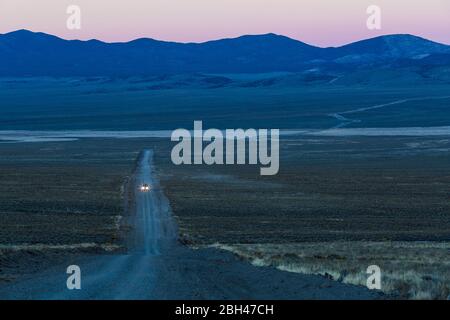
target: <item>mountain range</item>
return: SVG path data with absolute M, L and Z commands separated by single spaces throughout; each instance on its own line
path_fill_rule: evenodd
M 339 75 L 383 68 L 391 70 L 412 70 L 423 75 L 428 73 L 449 80 L 450 60 L 450 46 L 438 43 L 412 35 L 403 34 L 382 36 L 352 43 L 344 46 L 324 48 L 313 46 L 287 37 L 274 34 L 254 35 L 247 35 L 236 38 L 211 41 L 200 43 L 185 43 L 167 42 L 144 38 L 122 43 L 108 43 L 96 40 L 83 41 L 77 40 L 66 40 L 44 33 L 35 33 L 24 29 L 0 35 L 0 76 L 118 76 L 193 73 L 197 72 L 210 73 L 255 73 L 278 72 L 304 72 Z

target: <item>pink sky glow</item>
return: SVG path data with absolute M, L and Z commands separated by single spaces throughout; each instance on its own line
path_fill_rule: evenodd
M 401 33 L 409 33 L 450 45 L 450 0 L 265 0 L 123 0 L 0 0 L 0 33 L 5 33 L 19 29 L 25 29 L 53 34 L 66 39 L 97 39 L 109 42 L 126 41 L 142 37 L 147 37 L 161 40 L 185 42 L 201 42 L 214 39 L 234 37 L 247 34 L 277 33 L 318 46 L 337 46 L 358 40 L 386 34 Z M 382 30 L 368 30 L 366 26 L 366 8 L 371 4 L 380 6 L 382 10 Z M 77 5 L 82 9 L 82 30 L 70 30 L 66 28 L 66 8 L 70 5 Z

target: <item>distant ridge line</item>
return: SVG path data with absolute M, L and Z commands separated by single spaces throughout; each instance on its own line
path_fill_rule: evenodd
M 310 45 L 300 41 L 271 33 L 260 35 L 246 35 L 234 38 L 216 40 L 200 43 L 182 43 L 161 41 L 147 38 L 136 39 L 128 42 L 120 42 L 108 43 L 97 40 L 66 40 L 44 33 L 36 33 L 24 29 L 0 35 L 0 76 L 99 76 L 164 74 L 200 72 L 207 73 L 250 73 L 283 72 L 302 72 L 313 70 L 335 76 L 360 68 L 370 68 L 382 66 L 390 66 L 395 69 L 399 67 L 421 65 L 439 65 L 446 64 L 450 56 L 450 46 L 431 41 L 420 37 L 405 34 L 381 36 L 360 41 L 338 47 L 323 48 Z
M 365 38 L 353 41 L 354 42 L 348 42 L 335 46 L 321 46 L 305 42 L 301 40 L 284 35 L 270 32 L 269 33 L 255 34 L 245 34 L 233 37 L 228 37 L 205 40 L 206 41 L 177 41 L 165 40 L 148 37 L 141 37 L 123 41 L 106 41 L 94 38 L 88 39 L 67 39 L 63 37 L 40 31 L 33 31 L 26 29 L 19 29 L 0 34 L 2 36 L 17 33 L 28 33 L 45 35 L 57 38 L 61 40 L 70 41 L 90 42 L 92 41 L 107 44 L 124 44 L 142 40 L 147 40 L 165 43 L 184 44 L 188 45 L 197 44 L 202 44 L 219 41 L 239 39 L 245 37 L 262 37 L 266 36 L 281 37 L 285 38 L 319 48 L 325 49 L 330 48 L 338 48 L 363 41 L 392 36 L 407 36 L 419 38 L 425 40 L 450 47 L 450 43 L 445 43 L 433 40 L 420 36 L 408 33 L 396 34 L 388 34 Z

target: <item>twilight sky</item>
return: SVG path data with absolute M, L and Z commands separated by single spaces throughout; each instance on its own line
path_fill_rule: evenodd
M 234 37 L 245 34 L 259 34 L 271 32 L 288 36 L 317 46 L 335 46 L 384 34 L 401 33 L 410 33 L 440 42 L 450 44 L 450 0 L 283 0 L 115 0 L 0 0 L 0 34 L 19 29 L 26 29 L 54 34 L 66 39 L 90 39 L 94 38 L 110 42 L 115 41 L 126 41 L 141 37 L 148 37 L 162 40 L 186 42 L 200 42 L 219 38 Z M 70 5 L 78 5 L 82 10 L 82 30 L 70 30 L 66 28 L 66 8 Z M 382 10 L 382 30 L 368 30 L 366 26 L 367 15 L 366 8 L 372 4 L 380 6 Z

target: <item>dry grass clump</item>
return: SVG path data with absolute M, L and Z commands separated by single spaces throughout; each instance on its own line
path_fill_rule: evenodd
M 306 243 L 284 244 L 247 244 L 227 245 L 215 244 L 214 247 L 230 251 L 250 261 L 257 266 L 273 266 L 281 270 L 307 274 L 319 274 L 341 282 L 366 286 L 367 277 L 366 270 L 369 265 L 378 265 L 381 269 L 381 291 L 396 296 L 402 299 L 448 299 L 450 295 L 450 242 L 364 242 L 338 241 L 336 242 Z

